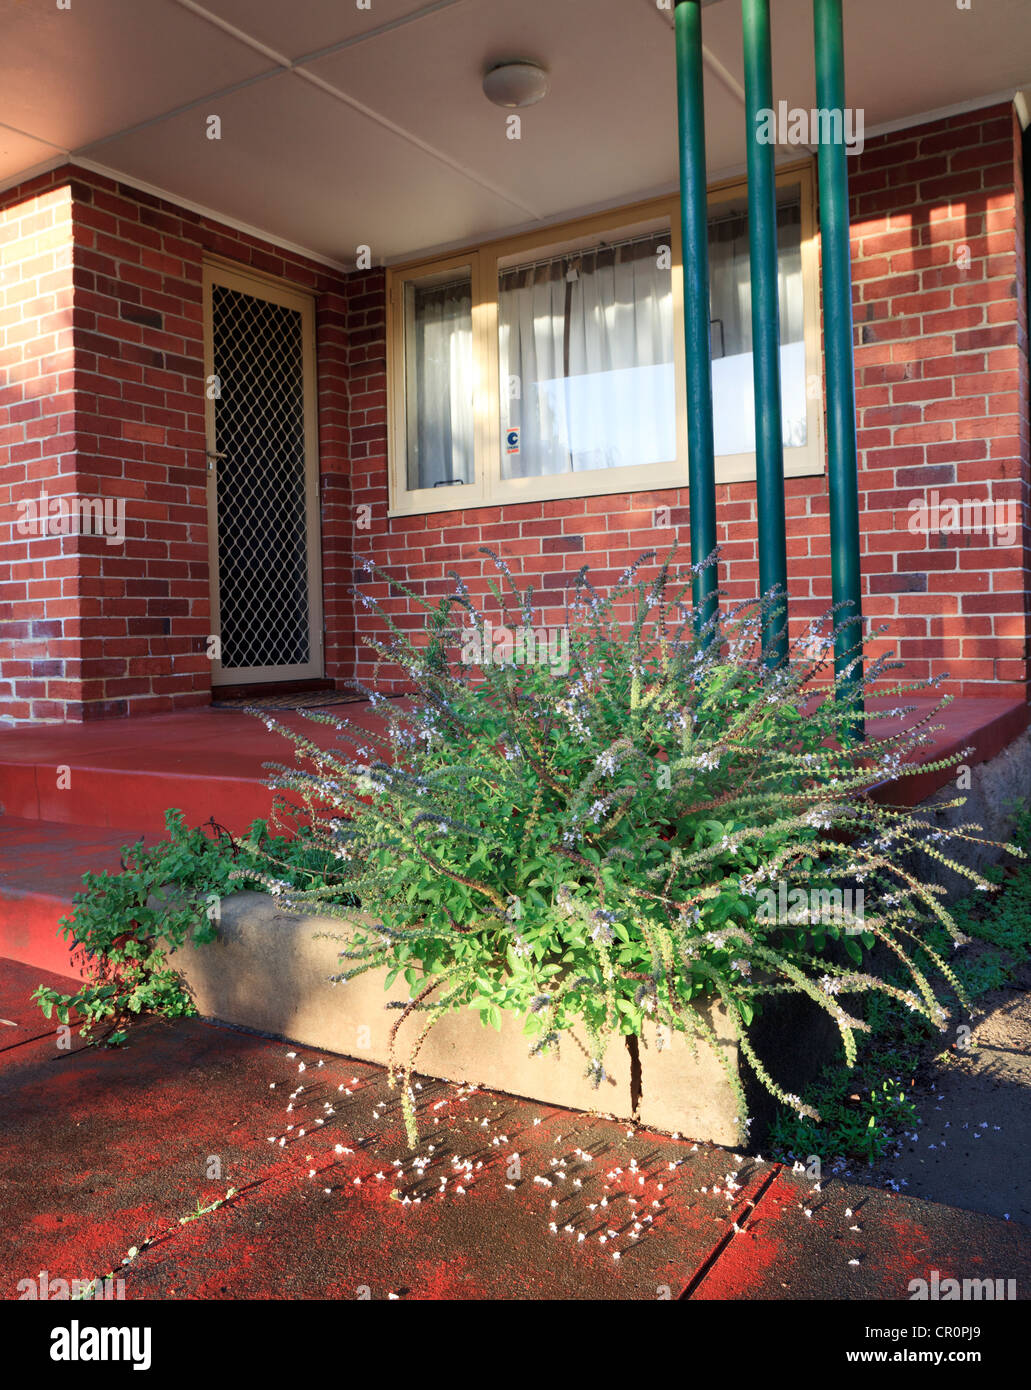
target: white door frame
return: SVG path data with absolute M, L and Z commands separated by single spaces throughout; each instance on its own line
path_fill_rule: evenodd
M 221 634 L 220 610 L 215 399 L 209 385 L 215 375 L 213 332 L 213 286 L 218 285 L 300 311 L 302 330 L 305 453 L 306 541 L 308 571 L 309 663 L 286 666 L 223 668 L 220 658 L 212 660 L 212 686 L 318 678 L 324 675 L 323 614 L 315 332 L 314 300 L 311 296 L 287 284 L 212 258 L 203 264 L 203 310 L 208 527 L 212 634 Z

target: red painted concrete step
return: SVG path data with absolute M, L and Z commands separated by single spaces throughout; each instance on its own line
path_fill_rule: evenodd
M 121 845 L 163 832 L 166 809 L 181 809 L 190 825 L 200 825 L 211 818 L 239 834 L 256 818 L 269 818 L 273 799 L 264 762 L 294 763 L 294 745 L 258 720 L 235 710 L 205 709 L 145 718 L 0 730 L 0 953 L 49 969 L 69 970 L 67 949 L 56 935 L 57 920 L 66 910 L 84 871 L 116 867 Z M 924 760 L 938 759 L 972 746 L 971 764 L 994 757 L 1028 725 L 1028 707 L 1020 701 L 960 699 L 932 721 L 942 726 Z M 888 799 L 915 803 L 950 779 L 947 771 L 916 776 L 879 790 Z M 278 712 L 276 721 L 327 747 L 334 742 L 336 730 L 292 712 Z M 364 704 L 347 706 L 340 717 L 364 728 L 382 728 L 382 721 Z M 879 713 L 888 702 L 871 701 L 868 731 L 875 738 L 889 731 Z M 928 714 L 935 701 L 914 701 Z
M 194 827 L 213 818 L 234 833 L 243 833 L 254 819 L 270 819 L 274 800 L 265 763 L 295 764 L 293 744 L 260 721 L 239 711 L 210 709 L 147 718 L 0 730 L 0 954 L 45 969 L 79 973 L 57 928 L 86 872 L 117 869 L 121 847 L 145 836 L 152 841 L 164 834 L 166 810 L 176 807 Z M 323 747 L 336 739 L 335 729 L 286 710 L 274 718 Z M 347 707 L 342 716 L 364 727 L 383 726 L 365 704 Z
M 78 981 L 70 976 L 41 969 L 5 958 L 0 951 L 0 1054 L 17 1049 L 26 1043 L 45 1037 L 56 1040 L 55 1020 L 47 1020 L 31 995 L 40 984 L 66 993 L 74 992 Z M 4 1062 L 0 1058 L 0 1069 Z
M 932 743 L 920 750 L 919 761 L 926 763 L 946 759 L 970 749 L 963 760 L 971 766 L 990 760 L 998 755 L 1028 727 L 1031 711 L 1026 701 L 1017 700 L 959 697 L 931 719 Z M 898 783 L 882 783 L 874 794 L 887 802 L 914 806 L 954 779 L 954 772 L 948 768 L 901 779 Z M 911 727 L 936 709 L 938 700 L 906 698 L 895 701 L 871 700 L 867 711 L 866 734 L 871 739 L 883 738 L 898 730 L 898 720 L 883 719 L 881 712 L 896 705 L 917 706 L 918 712 L 906 719 L 906 727 Z
M 273 800 L 264 763 L 295 764 L 293 744 L 253 717 L 234 710 L 205 709 L 168 715 L 80 724 L 40 725 L 0 731 L 0 815 L 82 826 L 118 827 L 132 824 L 138 832 L 163 830 L 166 809 L 182 809 L 189 824 L 200 824 L 212 817 L 235 833 L 243 832 L 255 818 L 269 818 Z M 290 711 L 276 711 L 274 719 L 322 746 L 330 746 L 336 731 Z M 347 706 L 342 717 L 369 729 L 383 726 L 367 704 Z
M 295 764 L 293 745 L 260 721 L 237 710 L 204 709 L 144 718 L 0 730 L 0 815 L 82 826 L 115 827 L 130 825 L 141 831 L 162 831 L 166 809 L 180 808 L 190 824 L 200 824 L 212 817 L 235 833 L 243 832 L 253 819 L 269 817 L 273 799 L 265 763 Z M 1014 700 L 958 699 L 932 722 L 943 726 L 922 760 L 930 762 L 972 745 L 972 764 L 993 757 L 1028 725 L 1028 705 Z M 926 797 L 950 779 L 947 771 L 907 779 L 887 795 L 910 802 Z M 333 743 L 335 730 L 285 710 L 275 720 L 325 747 Z M 367 703 L 342 709 L 341 717 L 365 729 L 383 728 Z M 867 731 L 876 738 L 889 728 L 877 714 L 895 701 L 872 700 Z M 913 700 L 927 714 L 936 701 Z
M 71 960 L 68 945 L 59 932 L 58 921 L 70 912 L 72 900 L 86 871 L 111 871 L 119 868 L 121 848 L 140 838 L 138 831 L 127 829 L 101 829 L 91 826 L 68 825 L 8 817 L 0 818 L 0 956 L 64 975 L 81 973 Z

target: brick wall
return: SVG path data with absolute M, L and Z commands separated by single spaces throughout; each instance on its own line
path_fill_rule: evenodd
M 1027 544 L 1028 426 L 1026 298 L 1019 126 L 1010 108 L 1002 107 L 957 117 L 872 143 L 860 158 L 852 184 L 857 376 L 862 473 L 864 562 L 870 617 L 890 620 L 910 669 L 921 674 L 948 670 L 955 690 L 972 695 L 999 693 L 999 685 L 1019 690 L 1027 678 Z M 982 534 L 913 535 L 908 527 L 912 499 L 935 491 L 945 500 L 1012 502 L 1021 524 L 1012 545 Z
M 207 641 L 210 630 L 203 363 L 202 270 L 205 253 L 287 280 L 317 296 L 319 441 L 328 527 L 338 527 L 338 486 L 347 469 L 345 279 L 341 274 L 103 177 L 77 169 L 48 176 L 57 186 L 41 198 L 25 187 L 3 194 L 8 240 L 4 247 L 5 357 L 18 365 L 6 395 L 4 477 L 35 492 L 40 479 L 64 472 L 68 491 L 125 507 L 125 542 L 110 546 L 102 535 L 32 540 L 31 578 L 12 570 L 8 636 L 19 644 L 4 663 L 0 715 L 13 720 L 153 713 L 209 703 L 211 686 Z M 328 544 L 324 549 L 329 672 L 349 671 L 352 659 L 341 550 Z M 46 257 L 60 260 L 60 281 Z M 12 552 L 28 560 L 24 540 Z
M 879 645 L 897 649 L 913 678 L 949 673 L 945 688 L 962 695 L 1023 695 L 1028 676 L 1028 373 L 1019 130 L 1010 107 L 998 106 L 871 140 L 861 157 L 850 159 L 864 606 L 871 620 L 890 622 L 891 632 Z M 584 562 L 605 583 L 646 548 L 668 548 L 671 532 L 653 527 L 654 509 L 666 506 L 687 555 L 689 515 L 687 489 L 454 511 L 413 518 L 387 518 L 386 448 L 385 413 L 385 342 L 368 318 L 382 294 L 382 276 L 370 273 L 351 282 L 349 325 L 353 331 L 352 468 L 353 500 L 372 506 L 372 532 L 354 531 L 354 546 L 427 596 L 447 589 L 443 574 L 454 567 L 481 596 L 490 564 L 476 550 L 488 544 L 513 562 L 513 569 L 547 595 L 538 622 L 561 623 L 566 587 Z M 822 614 L 830 604 L 830 550 L 826 477 L 786 481 L 789 579 L 794 627 Z M 722 549 L 721 582 L 734 599 L 757 593 L 758 572 L 754 483 L 718 487 L 718 534 Z M 910 505 L 936 490 L 940 500 L 1016 502 L 1020 529 L 1011 545 L 973 534 L 912 534 Z M 360 655 L 357 673 L 371 680 L 372 662 Z M 373 626 L 373 618 L 359 611 L 358 633 Z

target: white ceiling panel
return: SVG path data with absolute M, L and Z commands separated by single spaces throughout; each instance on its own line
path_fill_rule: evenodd
M 553 216 L 561 210 L 651 189 L 670 182 L 677 166 L 671 33 L 654 6 L 620 0 L 552 0 L 547 4 L 498 5 L 497 0 L 468 0 L 364 45 L 328 56 L 307 65 L 321 79 L 361 100 L 448 154 L 483 179 L 510 193 L 538 216 Z M 552 89 L 542 102 L 521 112 L 521 139 L 506 138 L 508 112 L 490 104 L 482 93 L 482 72 L 495 61 L 521 57 L 539 60 L 550 72 Z M 730 110 L 716 112 L 717 126 Z
M 73 0 L 70 9 L 59 9 L 49 0 L 0 0 L 0 121 L 69 150 L 270 68 L 270 62 L 170 0 Z
M 445 4 L 464 4 L 465 0 L 390 0 L 368 0 L 368 8 L 359 9 L 354 0 L 298 0 L 293 4 L 282 0 L 197 0 L 197 8 L 205 10 L 291 60 L 343 41 L 354 41 L 420 11 L 434 10 Z
M 213 104 L 221 120 L 222 139 L 208 140 L 205 133 L 205 106 L 104 144 L 85 155 L 131 176 L 338 261 L 353 261 L 357 244 L 369 244 L 375 258 L 393 256 L 415 245 L 443 241 L 461 226 L 486 236 L 511 224 L 521 212 L 401 138 L 290 72 L 245 88 Z
M 61 152 L 56 148 L 4 126 L 0 126 L 0 180 L 8 180 L 27 170 L 50 161 Z
M 1031 0 L 974 0 L 971 10 L 958 10 L 953 0 L 845 0 L 845 54 L 846 100 L 851 107 L 862 107 L 867 127 L 891 123 L 913 114 L 957 106 L 982 96 L 1022 88 L 1031 80 Z M 774 97 L 792 106 L 811 107 L 815 101 L 813 0 L 778 0 L 772 7 Z M 703 13 L 704 43 L 743 84 L 741 8 L 737 3 L 721 3 Z
M 378 259 L 419 253 L 674 188 L 677 180 L 675 77 L 671 17 L 650 0 L 373 0 L 363 9 L 353 0 L 75 0 L 63 11 L 49 0 L 0 0 L 0 180 L 6 182 L 65 151 L 324 256 L 351 260 L 355 244 L 370 243 Z M 1031 0 L 977 0 L 965 11 L 951 0 L 845 0 L 847 100 L 864 111 L 868 129 L 1031 87 Z M 714 0 L 703 8 L 708 165 L 713 177 L 741 168 L 745 160 L 740 7 L 736 0 Z M 812 0 L 776 0 L 773 7 L 774 97 L 805 108 L 814 104 Z M 512 56 L 537 59 L 551 72 L 551 93 L 522 112 L 522 139 L 506 139 L 506 113 L 485 101 L 480 84 L 486 66 Z M 222 116 L 223 140 L 205 140 L 205 117 Z
M 905 0 L 904 5 L 882 0 L 873 5 L 849 5 L 845 21 L 846 92 L 849 105 L 865 107 L 868 126 L 897 121 L 917 112 L 936 110 L 990 94 L 1024 87 L 1031 78 L 1031 2 L 1025 0 L 974 0 L 971 10 L 958 10 L 955 4 L 932 0 Z M 798 9 L 805 9 L 800 0 L 792 0 Z

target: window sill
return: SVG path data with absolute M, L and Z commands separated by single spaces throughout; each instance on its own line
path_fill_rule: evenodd
M 600 476 L 584 473 L 515 480 L 499 493 L 486 497 L 473 485 L 447 491 L 447 496 L 429 498 L 421 497 L 410 505 L 394 504 L 388 510 L 389 518 L 427 516 L 445 512 L 478 510 L 616 495 L 636 495 L 680 489 L 686 491 L 689 486 L 686 466 L 670 465 L 667 476 L 658 476 L 658 469 L 648 468 L 646 477 L 633 479 L 634 469 L 614 469 Z M 726 457 L 716 462 L 716 486 L 757 480 L 754 455 Z M 823 476 L 825 469 L 824 458 L 815 456 L 809 449 L 788 450 L 785 456 L 784 473 L 786 478 Z M 803 457 L 792 458 L 793 453 Z

